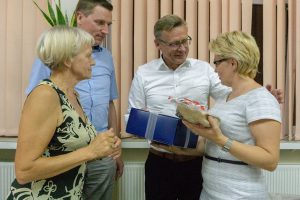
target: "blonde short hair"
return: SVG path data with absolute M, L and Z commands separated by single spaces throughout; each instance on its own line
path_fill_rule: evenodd
M 221 58 L 231 58 L 237 61 L 238 65 L 237 70 L 239 74 L 252 78 L 255 78 L 258 70 L 258 66 L 260 58 L 260 54 L 259 49 L 255 40 L 251 35 L 244 32 L 238 31 L 231 31 L 233 32 L 228 32 L 221 34 L 215 39 L 211 41 L 209 45 L 209 49 Z
M 51 70 L 55 70 L 60 66 L 67 60 L 77 55 L 83 47 L 87 45 L 91 47 L 94 43 L 94 38 L 90 34 L 83 30 L 78 28 L 65 26 L 55 26 L 50 29 L 42 34 L 38 42 L 37 47 L 37 52 L 38 56 L 44 64 L 48 66 Z

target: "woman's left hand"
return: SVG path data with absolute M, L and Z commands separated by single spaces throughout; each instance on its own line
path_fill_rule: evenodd
M 194 133 L 210 140 L 215 142 L 220 139 L 220 138 L 225 137 L 222 133 L 219 127 L 219 120 L 216 118 L 212 116 L 208 116 L 208 120 L 211 126 L 212 127 L 206 128 L 199 124 L 193 124 L 183 120 L 183 122 L 187 127 L 189 129 Z

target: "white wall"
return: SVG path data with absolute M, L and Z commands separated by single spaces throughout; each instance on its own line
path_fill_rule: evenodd
M 61 0 L 62 11 L 65 13 L 65 12 L 67 13 L 70 18 L 75 9 L 77 4 L 78 0 Z M 57 2 L 58 2 L 58 0 L 54 0 Z

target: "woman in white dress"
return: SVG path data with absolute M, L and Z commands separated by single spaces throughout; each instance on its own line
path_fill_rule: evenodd
M 211 128 L 206 128 L 184 121 L 185 125 L 195 133 L 206 138 L 205 151 L 205 157 L 202 170 L 203 180 L 203 188 L 200 199 L 224 200 L 243 199 L 262 199 L 264 200 L 269 199 L 267 190 L 262 172 L 262 169 L 272 171 L 276 169 L 279 160 L 281 120 L 280 107 L 277 101 L 271 93 L 264 87 L 257 83 L 254 79 L 257 73 L 260 54 L 254 38 L 250 35 L 239 31 L 234 31 L 219 35 L 215 40 L 211 41 L 209 48 L 214 54 L 214 59 L 215 69 L 219 76 L 222 83 L 223 84 L 232 88 L 231 92 L 222 98 L 216 100 L 215 104 L 209 112 L 209 121 L 212 126 Z M 219 122 L 215 117 L 220 118 Z

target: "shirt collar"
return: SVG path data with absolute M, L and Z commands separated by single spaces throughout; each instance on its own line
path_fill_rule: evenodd
M 161 55 L 159 61 L 158 65 L 160 70 L 171 70 L 165 63 Z M 187 58 L 184 63 L 183 63 L 176 69 L 179 69 L 185 67 L 190 67 L 191 65 L 190 60 Z
M 102 51 L 102 47 L 99 45 L 94 46 L 92 48 L 94 53 L 95 52 L 101 52 Z

